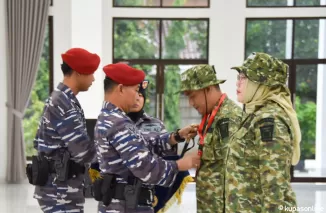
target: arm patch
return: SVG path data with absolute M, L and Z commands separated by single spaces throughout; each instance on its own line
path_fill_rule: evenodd
M 272 118 L 267 118 L 260 120 L 258 123 L 260 127 L 261 140 L 264 142 L 271 142 L 273 141 L 274 131 L 274 119 Z
M 229 118 L 224 118 L 222 119 L 221 119 L 217 122 L 217 126 L 220 132 L 221 138 L 223 139 L 229 137 Z

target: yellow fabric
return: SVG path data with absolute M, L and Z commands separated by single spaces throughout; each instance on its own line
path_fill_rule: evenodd
M 99 171 L 94 169 L 89 169 L 88 171 L 91 181 L 91 183 L 94 183 L 96 179 L 100 178 L 101 176 Z
M 267 87 L 267 86 L 255 83 L 247 79 L 245 90 L 244 102 L 245 106 L 246 113 L 250 113 L 254 112 L 256 106 L 263 105 L 265 102 L 270 100 L 275 102 L 281 106 L 290 118 L 292 126 L 292 131 L 294 134 L 294 152 L 292 158 L 292 165 L 296 165 L 300 158 L 300 152 L 301 132 L 296 112 L 295 111 L 292 106 L 289 88 L 281 86 L 273 88 Z
M 173 196 L 170 199 L 165 205 L 164 207 L 160 209 L 157 213 L 164 213 L 177 201 L 178 205 L 180 205 L 182 200 L 181 200 L 183 192 L 184 192 L 186 186 L 189 182 L 193 182 L 194 181 L 192 177 L 189 175 L 184 178 L 180 186 Z

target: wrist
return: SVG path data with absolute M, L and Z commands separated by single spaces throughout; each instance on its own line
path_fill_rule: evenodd
M 180 129 L 178 129 L 172 134 L 174 135 L 174 139 L 179 143 L 180 142 L 184 142 L 185 141 L 185 137 L 184 139 L 180 134 Z

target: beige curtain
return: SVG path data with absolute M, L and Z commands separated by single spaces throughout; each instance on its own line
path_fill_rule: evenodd
M 26 178 L 25 169 L 26 162 L 24 141 L 23 134 L 22 121 L 32 88 L 36 78 L 44 40 L 46 25 L 48 17 L 48 12 L 50 4 L 50 0 L 6 0 L 7 17 L 6 21 L 7 25 L 7 47 L 8 61 L 7 78 L 7 101 L 6 105 L 8 109 L 7 112 L 7 130 L 8 134 L 7 141 L 8 146 L 7 163 L 7 170 L 6 179 L 8 183 L 16 183 L 20 182 Z

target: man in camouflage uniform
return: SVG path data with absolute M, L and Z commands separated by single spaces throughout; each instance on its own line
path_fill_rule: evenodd
M 199 145 L 199 154 L 202 154 L 200 168 L 198 168 L 196 182 L 197 212 L 223 212 L 224 200 L 224 193 L 223 189 L 224 181 L 224 168 L 223 161 L 226 155 L 226 148 L 229 142 L 229 138 L 238 128 L 242 118 L 242 110 L 238 105 L 221 92 L 219 85 L 226 81 L 217 79 L 214 67 L 209 65 L 198 65 L 187 70 L 181 74 L 181 92 L 188 96 L 189 102 L 203 117 L 201 125 L 198 132 L 200 136 L 201 145 Z
M 89 139 L 86 128 L 86 124 L 83 111 L 76 97 L 79 92 L 87 91 L 94 80 L 93 74 L 98 68 L 100 61 L 99 56 L 80 48 L 72 48 L 62 55 L 63 63 L 61 67 L 64 75 L 64 80 L 57 87 L 46 101 L 43 113 L 34 142 L 34 148 L 38 150 L 38 155 L 43 155 L 51 162 L 55 158 L 60 150 L 64 149 L 69 151 L 72 161 L 75 163 L 72 169 L 76 170 L 73 176 L 63 182 L 56 180 L 56 174 L 53 173 L 49 174 L 49 178 L 45 186 L 36 186 L 34 196 L 37 200 L 43 212 L 83 212 L 83 205 L 85 201 L 83 193 L 84 183 L 83 185 L 84 176 L 83 165 L 92 161 L 95 155 L 95 149 L 94 142 Z M 76 171 L 80 168 L 80 172 Z
M 265 53 L 252 53 L 242 66 L 232 68 L 239 72 L 237 87 L 238 100 L 245 105 L 245 110 L 247 114 L 242 123 L 240 128 L 230 140 L 228 153 L 226 161 L 225 186 L 226 203 L 225 204 L 225 212 L 231 213 L 236 212 L 244 212 L 253 213 L 264 212 L 268 213 L 283 212 L 288 212 L 291 208 L 295 213 L 296 201 L 295 195 L 290 184 L 290 173 L 291 161 L 294 166 L 298 162 L 300 154 L 299 145 L 301 138 L 300 129 L 295 111 L 293 110 L 289 91 L 286 85 L 288 73 L 288 66 L 281 61 Z
M 148 148 L 150 143 L 145 140 L 130 118 L 126 115 L 137 101 L 139 97 L 139 84 L 144 80 L 145 76 L 144 72 L 131 67 L 122 63 L 106 65 L 103 69 L 106 75 L 104 82 L 105 100 L 95 128 L 95 140 L 97 151 L 97 156 L 100 168 L 101 174 L 103 178 L 114 175 L 117 179 L 113 190 L 108 190 L 113 199 L 108 205 L 104 205 L 103 202 L 99 202 L 99 212 L 123 212 L 153 213 L 152 203 L 154 194 L 153 189 L 154 185 L 168 186 L 172 185 L 178 171 L 185 171 L 199 164 L 199 159 L 197 155 L 189 155 L 177 161 L 168 161 L 153 156 Z M 138 204 L 134 210 L 126 207 L 126 198 L 123 193 L 127 186 L 136 180 L 141 180 L 141 195 L 135 197 L 139 198 Z M 107 187 L 101 187 L 103 191 L 107 190 Z

